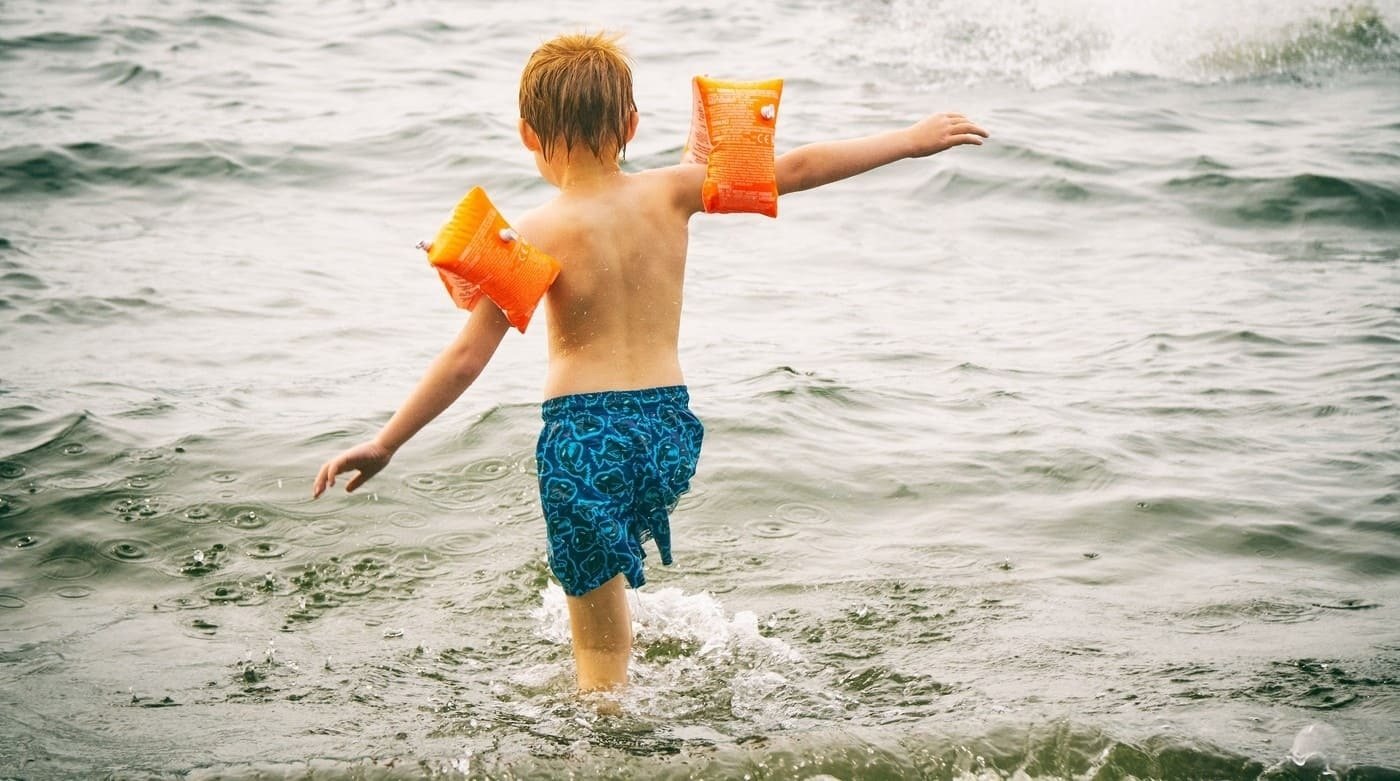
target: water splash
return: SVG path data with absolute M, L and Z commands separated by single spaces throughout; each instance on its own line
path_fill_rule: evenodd
M 632 626 L 637 647 L 647 659 L 669 656 L 688 656 L 729 659 L 739 656 L 760 656 L 778 660 L 797 661 L 802 657 L 782 640 L 762 636 L 755 613 L 743 610 L 727 616 L 723 604 L 708 593 L 688 594 L 675 587 L 653 590 L 632 592 Z M 542 604 L 532 612 L 542 637 L 558 643 L 568 643 L 570 637 L 565 594 L 557 584 L 552 582 L 541 592 Z
M 1310 80 L 1337 71 L 1400 67 L 1400 39 L 1393 31 L 1400 23 L 1400 7 L 1394 3 L 1340 2 L 1333 0 L 1247 0 L 1226 4 L 1195 0 L 1122 3 L 1115 0 L 1042 0 L 970 5 L 944 0 L 894 0 L 865 12 L 856 21 L 857 36 L 841 31 L 846 40 L 833 42 L 833 50 L 845 57 L 926 83 L 947 84 L 1010 81 L 1040 88 L 1122 74 L 1132 74 L 1199 82 L 1279 76 Z
M 1297 767 L 1315 771 L 1323 778 L 1336 778 L 1337 774 L 1334 769 L 1343 759 L 1341 751 L 1343 742 L 1341 734 L 1334 728 L 1324 723 L 1314 723 L 1303 728 L 1295 737 L 1287 758 Z

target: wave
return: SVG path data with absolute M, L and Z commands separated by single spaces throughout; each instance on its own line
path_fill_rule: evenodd
M 157 187 L 172 186 L 185 181 L 274 179 L 284 184 L 307 180 L 322 184 L 339 172 L 339 167 L 320 164 L 308 158 L 307 150 L 275 149 L 260 151 L 249 150 L 237 144 L 203 143 L 160 144 L 136 150 L 95 142 L 81 142 L 56 146 L 26 145 L 0 149 L 0 198 L 24 198 L 36 195 L 68 195 L 85 189 L 108 186 L 135 187 Z
M 1207 173 L 1171 179 L 1164 187 L 1169 193 L 1185 199 L 1212 219 L 1241 225 L 1316 223 L 1332 223 L 1378 230 L 1400 230 L 1400 190 L 1362 179 L 1310 173 L 1273 177 L 1244 177 L 1218 173 Z
M 36 33 L 15 37 L 0 37 L 0 58 L 8 59 L 26 51 L 50 52 L 59 51 L 87 51 L 98 47 L 102 42 L 102 37 L 96 35 L 55 32 Z

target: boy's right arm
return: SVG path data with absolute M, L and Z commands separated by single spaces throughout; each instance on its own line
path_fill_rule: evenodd
M 502 311 L 488 299 L 483 299 L 475 308 L 461 332 L 435 359 L 404 403 L 373 439 L 350 448 L 322 465 L 313 483 L 313 498 L 318 497 L 329 487 L 333 486 L 337 475 L 350 471 L 358 472 L 347 485 L 347 491 L 352 492 L 384 468 L 398 449 L 419 430 L 453 403 L 476 379 L 494 354 L 510 325 Z
M 959 145 L 980 145 L 989 134 L 960 113 L 934 114 L 908 127 L 858 138 L 814 143 L 799 147 L 777 157 L 775 162 L 778 190 L 782 194 L 810 189 L 854 176 L 902 159 L 928 156 Z

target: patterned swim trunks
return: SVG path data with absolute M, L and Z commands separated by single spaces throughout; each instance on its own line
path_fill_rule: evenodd
M 599 392 L 561 396 L 546 400 L 541 408 L 544 425 L 536 447 L 540 496 L 547 527 L 549 566 L 568 596 L 581 596 L 622 573 L 633 588 L 644 585 L 642 542 L 654 539 L 663 564 L 671 564 L 669 513 L 688 488 L 697 464 L 703 438 L 703 426 L 689 408 L 689 395 L 684 385 L 635 390 Z

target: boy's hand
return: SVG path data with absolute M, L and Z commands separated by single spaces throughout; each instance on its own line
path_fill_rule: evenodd
M 954 146 L 967 144 L 982 145 L 982 139 L 988 137 L 988 133 L 959 113 L 932 114 L 909 128 L 913 149 L 910 157 L 923 157 L 938 153 Z
M 346 487 L 347 492 L 353 492 L 385 467 L 391 460 L 393 453 L 373 440 L 352 447 L 324 464 L 320 469 L 315 479 L 313 487 L 313 498 L 317 498 L 329 487 L 334 486 L 336 475 L 353 470 L 359 471 L 349 482 Z

